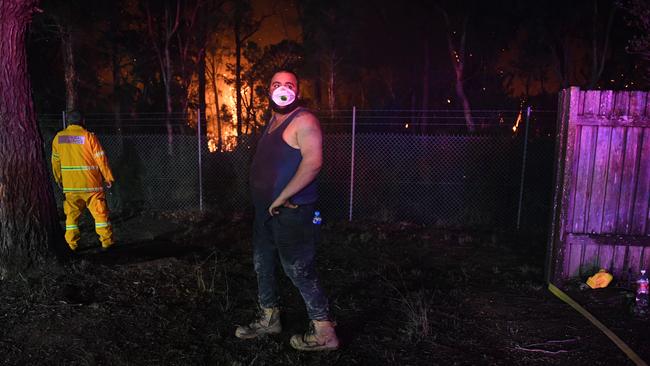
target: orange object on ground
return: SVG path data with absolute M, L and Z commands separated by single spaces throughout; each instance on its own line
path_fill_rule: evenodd
M 587 283 L 592 289 L 601 288 L 607 287 L 614 277 L 608 273 L 606 269 L 600 269 L 600 271 L 594 275 L 588 278 Z

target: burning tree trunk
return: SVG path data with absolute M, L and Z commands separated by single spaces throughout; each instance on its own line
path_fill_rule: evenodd
M 218 142 L 217 143 L 217 151 L 221 152 L 223 147 L 222 132 L 222 126 L 220 108 L 219 104 L 218 87 L 218 66 L 216 63 L 216 56 L 213 56 L 209 64 L 208 69 L 208 76 L 210 79 L 210 81 L 214 98 L 215 110 L 215 114 L 217 125 Z
M 465 60 L 465 45 L 468 19 L 466 16 L 464 20 L 458 46 L 454 44 L 453 35 L 456 33 L 452 31 L 451 26 L 447 12 L 443 9 L 439 8 L 444 18 L 447 28 L 447 37 L 449 54 L 455 73 L 455 91 L 462 104 L 466 124 L 469 131 L 473 132 L 475 128 L 471 113 L 471 109 L 469 101 L 464 91 L 463 81 Z
M 247 122 L 249 126 L 251 126 L 253 138 L 256 134 L 257 124 L 256 118 L 255 107 L 254 96 L 254 92 L 251 91 L 249 97 L 249 109 Z
M 25 33 L 36 5 L 37 0 L 2 0 L 0 5 L 0 92 L 2 103 L 0 103 L 0 135 L 0 278 L 31 268 L 41 267 L 52 259 L 48 248 L 62 248 L 62 234 L 58 221 L 52 188 L 44 160 L 43 142 L 38 130 L 31 97 L 31 88 L 28 76 L 25 43 Z
M 257 117 L 255 109 L 255 99 L 254 86 L 254 82 L 255 81 L 251 80 L 251 89 L 249 95 L 249 110 L 248 115 L 250 124 L 252 124 L 252 135 L 254 136 L 256 135 L 257 123 L 256 117 Z
M 241 23 L 243 15 L 238 1 L 237 3 L 235 14 L 234 25 L 235 47 L 235 81 L 236 103 L 236 122 L 237 140 L 241 139 L 242 133 L 242 104 L 241 87 L 242 89 L 241 70 L 242 44 L 244 40 L 242 34 Z
M 205 72 L 206 66 L 205 47 L 203 47 L 199 53 L 198 68 L 197 72 L 198 76 L 198 103 L 200 119 L 202 121 L 206 121 L 206 96 L 205 92 L 206 82 L 206 74 Z M 207 126 L 204 125 L 204 128 L 207 132 Z M 205 41 L 203 42 L 203 46 L 205 46 Z

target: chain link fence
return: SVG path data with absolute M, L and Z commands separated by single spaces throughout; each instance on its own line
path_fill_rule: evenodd
M 531 123 L 537 127 L 527 141 L 521 131 L 511 131 L 520 111 L 477 111 L 478 132 L 467 133 L 460 111 L 456 113 L 436 111 L 432 113 L 360 111 L 353 116 L 350 111 L 319 115 L 324 131 L 324 163 L 319 179 L 320 195 L 319 206 L 326 220 L 356 220 L 403 221 L 450 226 L 488 226 L 513 227 L 517 221 L 518 208 L 523 208 L 523 225 L 546 225 L 545 216 L 550 202 L 554 140 L 540 126 L 554 124 L 554 112 L 538 112 Z M 255 149 L 256 137 L 244 139 L 230 151 L 209 152 L 205 134 L 199 139 L 195 130 L 176 127 L 170 142 L 162 117 L 123 119 L 119 135 L 111 117 L 87 115 L 87 129 L 96 132 L 109 158 L 116 180 L 108 199 L 111 210 L 130 213 L 146 210 L 190 211 L 202 209 L 234 213 L 250 209 L 248 182 L 249 168 Z M 48 158 L 54 134 L 63 127 L 60 115 L 42 115 L 40 123 Z M 524 143 L 527 143 L 527 176 L 522 187 L 521 180 Z M 179 114 L 172 122 L 178 125 L 187 124 L 187 117 Z M 354 120 L 356 134 L 351 133 Z

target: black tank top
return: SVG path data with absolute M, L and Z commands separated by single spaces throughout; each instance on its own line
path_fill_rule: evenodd
M 266 209 L 278 196 L 295 174 L 302 159 L 300 150 L 292 147 L 285 142 L 282 137 L 284 131 L 294 118 L 300 113 L 307 112 L 302 108 L 297 108 L 282 124 L 269 133 L 269 129 L 273 121 L 268 123 L 258 143 L 257 149 L 252 162 L 250 173 L 250 184 L 253 203 L 257 209 Z M 316 179 L 290 198 L 291 202 L 298 205 L 314 203 L 318 199 Z

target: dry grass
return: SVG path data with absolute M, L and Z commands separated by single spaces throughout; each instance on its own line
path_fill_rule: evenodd
M 215 241 L 213 231 L 202 237 L 188 227 L 192 242 L 201 246 L 190 250 L 182 236 L 175 242 L 154 243 L 137 250 L 89 257 L 72 263 L 61 273 L 0 282 L 0 307 L 0 365 L 32 364 L 121 365 L 376 365 L 435 365 L 522 364 L 522 354 L 511 346 L 540 343 L 540 335 L 557 340 L 569 334 L 586 342 L 574 351 L 556 355 L 526 354 L 525 364 L 623 364 L 624 357 L 607 351 L 612 346 L 592 336 L 594 331 L 561 303 L 548 298 L 535 278 L 541 275 L 540 268 L 492 242 L 490 234 L 469 233 L 470 241 L 457 239 L 463 235 L 453 232 L 445 238 L 445 231 L 412 225 L 341 225 L 325 227 L 317 265 L 324 286 L 330 297 L 343 347 L 342 351 L 325 353 L 298 353 L 287 344 L 291 334 L 304 331 L 306 317 L 303 300 L 287 279 L 281 276 L 283 334 L 244 342 L 234 337 L 234 326 L 249 320 L 258 298 L 247 223 L 239 223 L 217 229 L 224 239 Z

